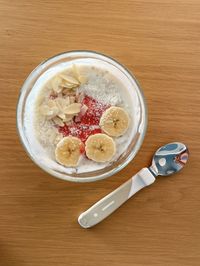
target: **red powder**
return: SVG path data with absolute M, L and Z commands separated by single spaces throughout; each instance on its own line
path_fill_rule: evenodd
M 99 126 L 100 119 L 103 113 L 109 106 L 97 101 L 89 96 L 85 96 L 81 104 L 85 104 L 88 108 L 88 109 L 84 115 L 80 118 L 80 122 L 76 122 L 74 121 L 71 125 L 67 126 L 67 125 L 58 128 L 59 132 L 63 134 L 63 136 L 67 136 L 69 135 L 79 137 L 84 143 L 90 135 L 93 135 L 102 132 Z

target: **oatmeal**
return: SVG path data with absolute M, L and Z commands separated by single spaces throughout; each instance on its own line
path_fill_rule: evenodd
M 136 113 L 133 108 L 129 95 L 125 89 L 125 85 L 116 78 L 116 76 L 107 69 L 100 67 L 96 64 L 92 63 L 75 62 L 75 63 L 68 64 L 44 74 L 35 86 L 30 104 L 32 112 L 28 111 L 27 122 L 27 130 L 32 136 L 31 142 L 34 142 L 42 159 L 47 163 L 51 163 L 53 167 L 71 173 L 75 172 L 79 173 L 101 169 L 117 160 L 122 153 L 125 152 L 128 145 L 134 134 L 134 117 Z M 33 122 L 30 127 L 31 120 Z

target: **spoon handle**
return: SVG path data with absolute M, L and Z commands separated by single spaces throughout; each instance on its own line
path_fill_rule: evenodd
M 155 178 L 149 170 L 148 168 L 144 168 L 141 170 L 135 175 L 130 179 L 120 186 L 115 190 L 100 200 L 79 216 L 78 221 L 81 226 L 85 228 L 89 228 L 95 225 L 100 222 L 108 216 L 118 208 L 133 195 L 141 189 L 151 184 L 155 181 Z

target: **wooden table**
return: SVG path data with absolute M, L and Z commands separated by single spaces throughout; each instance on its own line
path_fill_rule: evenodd
M 0 137 L 0 266 L 105 266 L 109 265 L 116 266 L 144 265 L 161 266 L 191 266 L 200 265 L 200 148 L 199 144 L 200 130 L 200 8 L 199 0 L 181 0 L 85 1 L 21 1 L 0 0 L 0 28 L 1 36 L 0 49 L 1 89 L 0 120 L 1 124 Z M 87 49 L 99 51 L 115 58 L 128 67 L 136 75 L 142 86 L 147 100 L 149 111 L 149 120 L 148 131 L 141 150 L 133 161 L 121 172 L 105 180 L 93 183 L 81 184 L 66 182 L 52 177 L 41 170 L 29 159 L 21 145 L 16 132 L 15 115 L 17 99 L 23 81 L 33 68 L 43 60 L 58 53 L 74 49 Z M 120 185 L 140 169 L 150 163 L 151 157 L 157 147 L 171 141 L 181 141 L 187 144 L 191 153 L 189 162 L 183 171 L 175 176 L 164 178 L 158 178 L 155 184 L 139 193 L 105 221 L 90 230 L 83 230 L 77 223 L 78 215 L 96 201 Z

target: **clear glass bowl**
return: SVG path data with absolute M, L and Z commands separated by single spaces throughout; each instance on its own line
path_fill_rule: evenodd
M 26 151 L 32 160 L 41 168 L 53 176 L 62 179 L 75 182 L 88 182 L 100 180 L 108 177 L 116 173 L 121 170 L 134 158 L 140 147 L 143 141 L 146 132 L 147 122 L 147 108 L 145 102 L 144 96 L 142 92 L 141 88 L 136 79 L 125 67 L 112 58 L 96 52 L 90 51 L 79 50 L 75 50 L 59 54 L 52 57 L 43 62 L 34 69 L 27 78 L 22 86 L 18 102 L 17 109 L 17 126 L 20 138 L 23 145 Z M 38 159 L 27 138 L 25 129 L 24 124 L 24 114 L 25 106 L 27 98 L 33 87 L 35 83 L 42 74 L 51 68 L 56 66 L 61 63 L 70 61 L 76 59 L 94 59 L 102 61 L 107 64 L 115 68 L 125 77 L 127 82 L 129 82 L 130 93 L 135 93 L 136 97 L 138 97 L 139 107 L 139 121 L 137 127 L 136 133 L 129 145 L 126 151 L 121 155 L 119 159 L 103 169 L 98 170 L 90 172 L 80 173 L 67 174 L 59 170 L 55 170 L 42 162 Z

